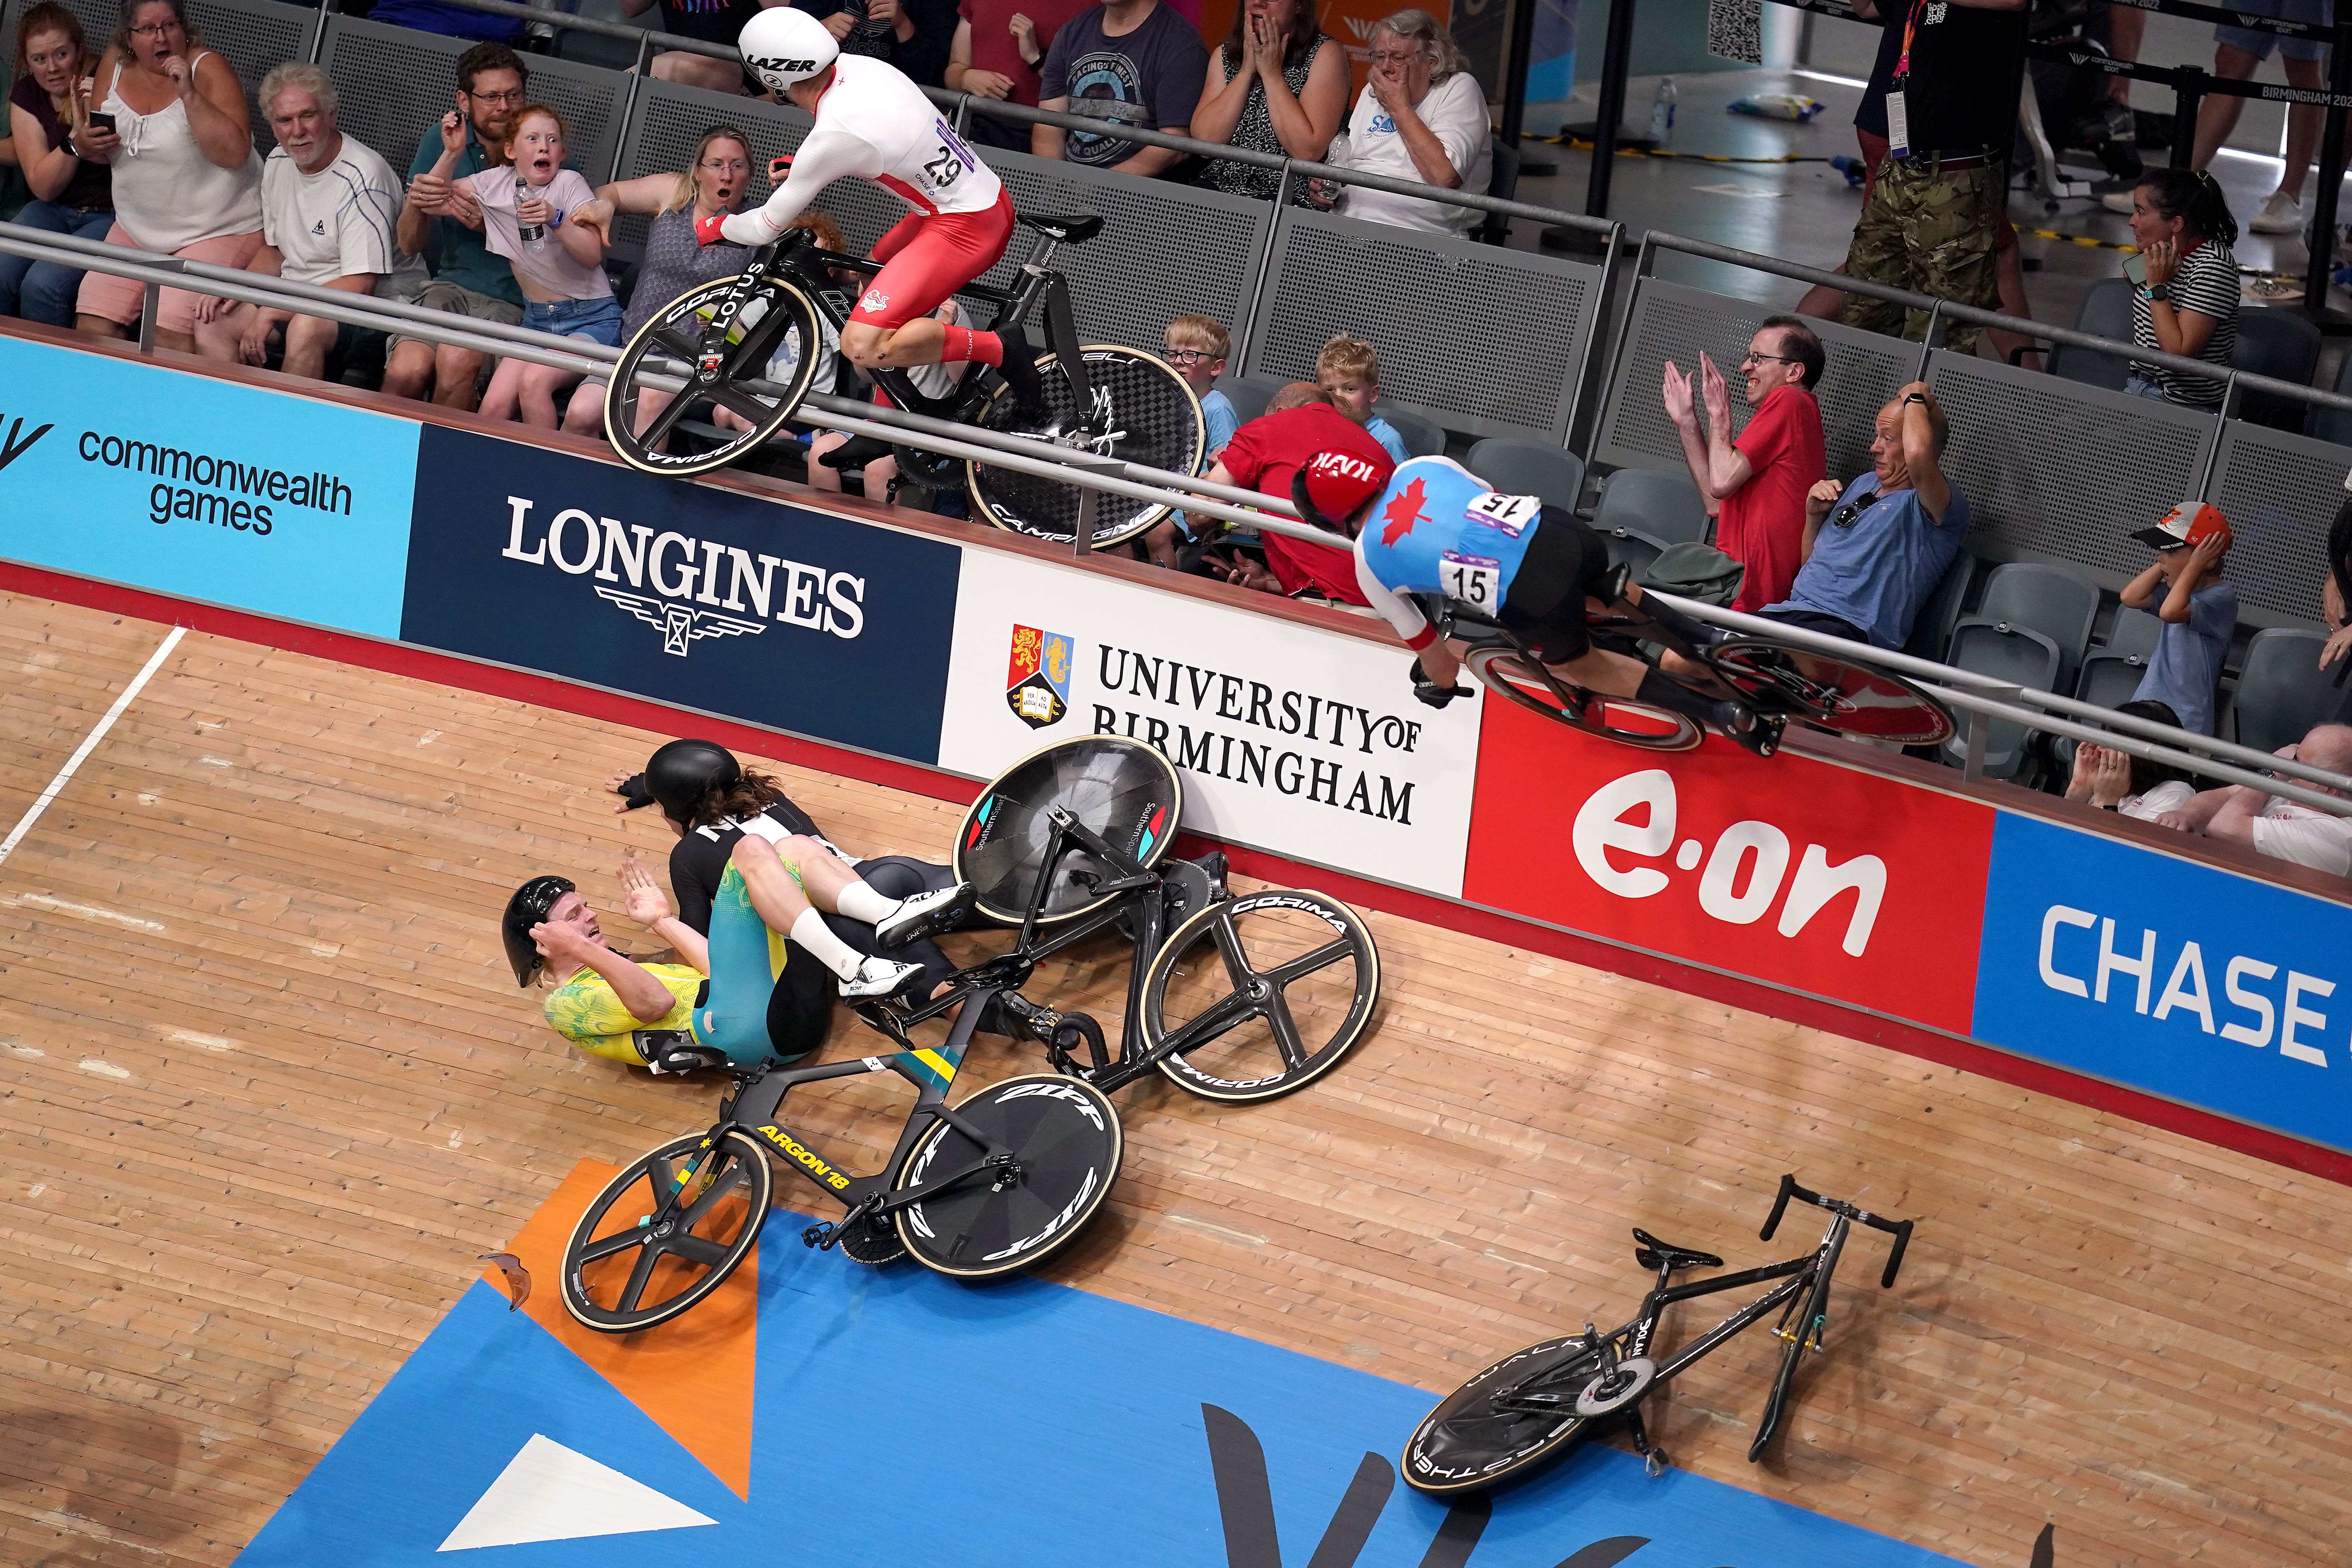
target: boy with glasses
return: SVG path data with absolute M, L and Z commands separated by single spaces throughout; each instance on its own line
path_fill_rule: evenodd
M 1231 342 L 1227 329 L 1213 319 L 1199 314 L 1174 319 L 1164 331 L 1164 357 L 1198 396 L 1205 422 L 1203 468 L 1214 465 L 1240 425 L 1234 405 L 1213 384 L 1226 372 Z M 1146 532 L 1144 546 L 1153 563 L 1174 569 L 1180 566 L 1179 548 L 1192 540 L 1185 514 L 1175 513 Z
M 1773 316 L 1759 326 L 1740 363 L 1744 394 L 1754 413 L 1735 441 L 1727 379 L 1706 353 L 1701 353 L 1696 399 L 1692 379 L 1669 361 L 1664 368 L 1664 404 L 1676 428 L 1689 471 L 1717 525 L 1716 545 L 1745 567 L 1740 589 L 1730 608 L 1750 613 L 1788 597 L 1805 557 L 1807 493 L 1825 477 L 1825 450 L 1821 415 L 1814 393 L 1825 357 L 1819 337 L 1797 317 Z M 1700 431 L 1695 402 L 1704 402 L 1707 428 Z

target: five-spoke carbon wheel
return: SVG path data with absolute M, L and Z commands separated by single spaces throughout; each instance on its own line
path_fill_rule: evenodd
M 1381 966 L 1369 927 L 1359 913 L 1334 898 L 1307 890 L 1269 890 L 1235 897 L 1199 910 L 1173 930 L 1150 961 L 1144 982 L 1142 1024 L 1146 1047 L 1173 1083 L 1204 1099 L 1238 1103 L 1267 1100 L 1296 1090 L 1333 1069 L 1362 1035 L 1378 1003 Z
M 764 1153 L 748 1132 L 730 1128 L 714 1142 L 707 1132 L 684 1135 L 652 1151 L 616 1174 L 584 1211 L 565 1249 L 561 1292 L 571 1316 L 592 1329 L 619 1334 L 653 1327 L 682 1313 L 715 1291 L 750 1254 L 766 1217 L 772 1194 L 772 1173 Z
M 1493 693 L 1528 711 L 1607 740 L 1651 750 L 1672 752 L 1696 748 L 1705 737 L 1700 724 L 1685 715 L 1563 685 L 1539 669 L 1532 668 L 1507 644 L 1473 647 L 1465 661 L 1471 673 Z
M 814 304 L 795 286 L 781 279 L 763 279 L 726 329 L 715 375 L 703 375 L 703 344 L 709 329 L 732 299 L 739 280 L 730 277 L 696 286 L 655 313 L 629 342 L 605 388 L 605 424 L 610 443 L 627 464 L 647 473 L 674 477 L 704 474 L 734 462 L 767 441 L 793 415 L 817 371 L 831 355 Z
M 965 1279 L 987 1279 L 1032 1267 L 1074 1239 L 1100 1208 L 1118 1173 L 1124 1142 L 1116 1111 L 1099 1090 L 1077 1079 L 1042 1073 L 1012 1079 L 989 1086 L 954 1108 L 958 1116 L 1009 1156 L 998 1162 L 962 1131 L 940 1120 L 911 1148 L 894 1182 L 894 1192 L 922 1194 L 894 1214 L 898 1236 L 916 1260 L 937 1272 Z
M 1087 345 L 1081 352 L 1091 385 L 1091 397 L 1083 407 L 1057 356 L 1041 356 L 1037 363 L 1050 418 L 1035 434 L 1043 457 L 1059 450 L 1080 451 L 1189 476 L 1200 473 L 1207 431 L 1197 397 L 1181 375 L 1151 353 L 1115 345 Z M 1066 544 L 1076 539 L 1082 489 L 1060 480 L 976 463 L 970 465 L 969 488 L 976 516 L 1002 529 Z M 1097 498 L 1094 542 L 1098 548 L 1134 538 L 1168 515 L 1167 505 L 1102 492 Z M 978 422 L 992 429 L 1030 433 L 1012 424 L 1010 391 L 1001 388 Z

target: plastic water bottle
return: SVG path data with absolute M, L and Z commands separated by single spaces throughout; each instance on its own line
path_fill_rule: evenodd
M 518 223 L 518 237 L 524 245 L 536 247 L 543 241 L 546 230 L 543 224 Z M 541 190 L 527 186 L 520 186 L 519 205 L 541 195 Z
M 1654 96 L 1651 115 L 1651 138 L 1657 146 L 1664 147 L 1670 143 L 1675 123 L 1677 98 L 1677 91 L 1675 80 L 1670 75 L 1662 79 Z

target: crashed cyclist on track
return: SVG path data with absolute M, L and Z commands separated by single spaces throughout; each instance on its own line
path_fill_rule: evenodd
M 874 245 L 872 258 L 882 264 L 840 334 L 841 351 L 863 371 L 976 361 L 1001 370 L 1023 410 L 1042 407 L 1034 353 L 1015 321 L 986 332 L 934 320 L 933 310 L 998 261 L 1015 225 L 1013 201 L 997 176 L 969 147 L 909 78 L 880 60 L 842 54 L 830 30 L 806 12 L 780 5 L 761 11 L 746 24 L 738 40 L 745 68 L 780 97 L 814 116 L 815 123 L 795 153 L 771 164 L 772 176 L 789 166 L 762 207 L 697 219 L 697 234 L 702 244 L 770 245 L 836 179 L 859 178 L 877 184 L 913 209 Z
M 1517 637 L 1564 685 L 1685 715 L 1715 728 L 1744 748 L 1768 757 L 1776 750 L 1785 721 L 1734 700 L 1702 693 L 1644 664 L 1612 630 L 1596 637 L 1587 616 L 1611 613 L 1645 618 L 1695 648 L 1718 641 L 1717 633 L 1650 596 L 1609 562 L 1604 541 L 1571 513 L 1530 496 L 1502 494 L 1448 458 L 1424 456 L 1398 466 L 1383 489 L 1370 468 L 1349 452 L 1321 453 L 1297 476 L 1293 497 L 1307 521 L 1355 536 L 1357 577 L 1370 603 L 1417 655 L 1412 669 L 1416 698 L 1440 708 L 1458 694 L 1459 659 L 1407 595 L 1433 594 L 1487 616 Z

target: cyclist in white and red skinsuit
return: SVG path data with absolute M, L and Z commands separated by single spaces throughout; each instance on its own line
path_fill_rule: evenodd
M 840 334 L 842 353 L 866 370 L 975 361 L 1001 369 L 1023 403 L 1034 401 L 1034 359 L 1016 324 L 998 332 L 949 325 L 931 318 L 939 305 L 998 261 L 1014 227 L 1014 207 L 1000 179 L 972 152 L 910 79 L 882 60 L 841 55 L 831 31 L 808 13 L 780 5 L 764 9 L 745 25 L 738 41 L 745 67 L 772 89 L 816 118 L 814 126 L 789 163 L 789 172 L 760 209 L 697 220 L 702 244 L 770 245 L 835 180 L 852 176 L 877 184 L 914 209 L 875 245 L 872 258 L 884 263 Z

